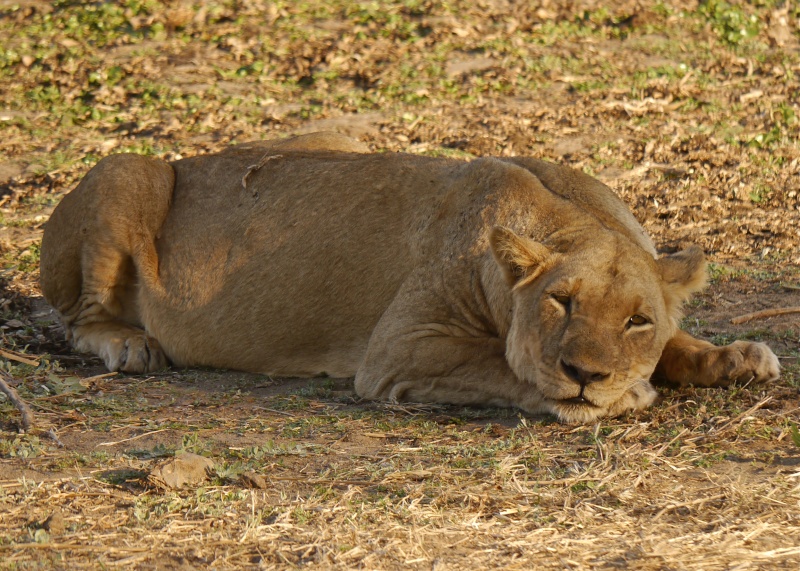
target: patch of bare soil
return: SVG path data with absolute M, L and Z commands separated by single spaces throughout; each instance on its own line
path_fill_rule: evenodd
M 215 569 L 355 568 L 376 569 L 797 569 L 800 558 L 800 313 L 760 317 L 738 324 L 730 320 L 759 311 L 800 306 L 800 50 L 800 11 L 789 2 L 623 0 L 613 6 L 590 0 L 404 2 L 175 2 L 0 2 L 0 302 L 0 370 L 34 412 L 35 428 L 21 435 L 18 410 L 0 399 L 0 570 L 40 568 Z M 758 338 L 775 349 L 784 371 L 771 385 L 680 391 L 661 386 L 658 405 L 640 414 L 575 428 L 508 410 L 364 403 L 355 398 L 351 379 L 278 379 L 229 371 L 187 370 L 146 377 L 108 375 L 99 360 L 71 353 L 55 316 L 38 291 L 38 251 L 43 225 L 57 202 L 102 155 L 128 151 L 172 158 L 219 150 L 231 143 L 326 129 L 350 134 L 379 150 L 456 156 L 529 155 L 568 164 L 598 177 L 620 194 L 664 252 L 699 243 L 710 259 L 711 286 L 688 305 L 683 327 L 717 343 Z M 185 452 L 207 459 L 183 468 L 172 462 Z M 183 488 L 169 485 L 180 470 L 194 480 Z

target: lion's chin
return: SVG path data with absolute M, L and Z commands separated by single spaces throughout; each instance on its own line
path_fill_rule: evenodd
M 606 415 L 607 409 L 599 407 L 580 397 L 556 401 L 551 401 L 551 412 L 556 415 L 561 422 L 568 424 L 581 424 L 588 423 Z
M 607 399 L 609 395 L 593 395 L 601 398 L 594 398 L 591 394 L 587 396 L 583 393 L 575 397 L 556 399 L 547 399 L 547 407 L 549 411 L 557 416 L 561 422 L 569 424 L 579 424 L 592 422 L 602 417 L 616 417 L 631 411 L 643 409 L 650 405 L 655 400 L 657 393 L 650 383 L 646 380 L 638 380 L 619 397 Z
M 579 396 L 551 401 L 552 408 L 552 412 L 558 417 L 559 421 L 568 424 L 581 424 L 590 422 L 607 414 L 607 409 L 603 407 L 598 406 L 580 394 Z

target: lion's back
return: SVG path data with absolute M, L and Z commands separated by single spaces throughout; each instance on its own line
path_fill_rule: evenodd
M 439 185 L 429 183 L 435 165 L 401 164 L 387 156 L 344 153 L 282 151 L 278 153 L 252 148 L 175 162 L 176 182 L 171 209 L 156 243 L 165 297 L 143 292 L 144 325 L 161 341 L 176 363 L 197 361 L 196 355 L 231 355 L 237 368 L 298 374 L 354 374 L 372 330 L 410 271 L 418 265 L 424 238 L 417 232 L 438 200 Z M 409 194 L 415 176 L 427 182 Z M 245 355 L 234 347 L 258 347 Z M 190 334 L 211 329 L 217 332 L 212 336 Z M 215 357 L 214 366 L 234 366 Z
M 144 290 L 141 302 L 144 327 L 160 340 L 175 363 L 198 363 L 198 356 L 207 356 L 207 365 L 291 374 L 354 374 L 373 329 L 411 272 L 428 272 L 434 281 L 447 263 L 467 266 L 487 254 L 490 228 L 528 217 L 532 220 L 553 219 L 551 208 L 572 210 L 530 172 L 491 158 L 465 162 L 410 155 L 312 151 L 245 145 L 215 155 L 186 159 L 173 163 L 176 179 L 171 208 L 156 242 L 163 296 Z M 573 213 L 561 213 L 564 220 L 573 221 Z M 575 211 L 588 220 L 591 214 Z M 199 334 L 214 329 L 215 335 Z

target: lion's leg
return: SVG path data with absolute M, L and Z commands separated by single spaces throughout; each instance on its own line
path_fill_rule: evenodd
M 356 374 L 355 381 L 356 393 L 365 398 L 381 400 L 509 407 L 517 407 L 534 413 L 547 411 L 540 394 L 531 386 L 521 382 L 510 369 L 504 357 L 505 342 L 497 338 L 485 337 L 452 336 L 442 332 L 437 324 L 421 324 L 404 334 L 398 330 L 396 338 L 378 332 L 383 339 L 371 341 L 365 359 Z
M 355 376 L 356 393 L 370 399 L 476 405 L 516 406 L 535 412 L 543 410 L 536 405 L 542 400 L 532 389 L 521 384 L 509 367 L 504 356 L 506 343 L 490 333 L 470 325 L 446 302 L 447 294 L 437 294 L 424 271 L 420 270 L 404 283 L 372 332 L 365 356 Z
M 160 160 L 134 155 L 114 155 L 99 162 L 72 192 L 64 198 L 48 221 L 42 243 L 41 262 L 41 286 L 46 299 L 60 313 L 67 336 L 77 351 L 94 353 L 102 358 L 109 369 L 130 372 L 147 372 L 166 367 L 167 360 L 157 341 L 146 334 L 141 325 L 137 302 L 140 287 L 158 288 L 158 262 L 155 249 L 155 236 L 167 213 L 174 183 L 174 174 L 170 165 Z
M 695 338 L 680 329 L 667 344 L 656 369 L 655 377 L 683 386 L 692 385 L 708 387 L 726 386 L 734 382 L 746 382 L 753 380 L 758 382 L 776 380 L 779 375 L 780 367 L 777 358 L 767 345 L 761 343 L 738 341 L 726 346 L 718 347 L 708 342 Z
M 99 321 L 72 327 L 71 332 L 74 346 L 76 351 L 96 354 L 102 359 L 109 370 L 133 373 L 145 373 L 159 370 L 167 367 L 167 359 L 157 340 L 145 333 L 142 329 L 128 325 L 118 320 L 112 318 L 104 321 Z
M 480 331 L 478 323 L 482 320 L 465 318 L 451 307 L 445 307 L 444 296 L 426 290 L 424 283 L 417 288 L 404 286 L 372 332 L 365 357 L 355 376 L 356 393 L 368 399 L 484 406 L 514 407 L 533 414 L 546 412 L 556 415 L 561 421 L 572 423 L 589 422 L 600 416 L 617 415 L 649 406 L 655 398 L 655 391 L 646 380 L 634 386 L 608 408 L 578 406 L 545 398 L 533 382 L 518 378 L 507 363 L 505 340 L 488 331 Z
M 652 403 L 657 393 L 646 380 L 632 387 L 616 402 L 607 408 L 578 406 L 545 398 L 532 382 L 519 379 L 510 368 L 504 356 L 505 341 L 490 336 L 474 338 L 455 336 L 443 336 L 436 330 L 427 331 L 420 325 L 418 331 L 395 339 L 393 343 L 369 349 L 365 360 L 355 376 L 356 393 L 365 398 L 381 400 L 485 406 L 514 407 L 529 413 L 550 413 L 567 423 L 581 423 L 593 421 L 599 417 L 620 415 L 629 411 L 643 409 Z
M 82 291 L 77 303 L 61 313 L 67 335 L 76 351 L 95 354 L 101 357 L 109 370 L 133 373 L 147 373 L 167 367 L 167 360 L 158 342 L 142 330 L 138 310 L 138 279 L 129 254 L 123 250 L 105 243 L 89 243 L 84 245 L 84 254 L 81 259 L 82 279 Z

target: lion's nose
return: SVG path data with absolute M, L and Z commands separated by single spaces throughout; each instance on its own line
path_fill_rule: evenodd
M 610 375 L 609 373 L 592 371 L 569 363 L 561 359 L 561 367 L 566 376 L 584 388 L 588 384 L 605 381 Z

